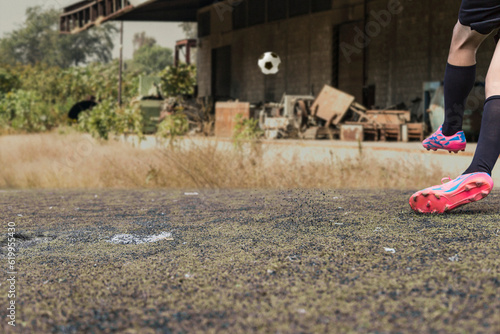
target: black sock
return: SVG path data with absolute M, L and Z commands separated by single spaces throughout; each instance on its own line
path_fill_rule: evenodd
M 444 84 L 445 112 L 445 118 L 442 129 L 442 133 L 446 136 L 450 136 L 462 130 L 462 124 L 465 104 L 475 82 L 476 70 L 476 65 L 468 66 L 457 66 L 447 63 L 445 71 Z
M 494 95 L 485 100 L 483 111 L 480 132 L 476 150 L 471 164 L 463 174 L 467 174 L 477 172 L 484 172 L 489 174 L 490 176 L 494 166 L 500 154 L 500 95 Z

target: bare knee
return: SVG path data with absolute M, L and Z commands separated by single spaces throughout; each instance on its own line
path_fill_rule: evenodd
M 450 53 L 464 51 L 471 51 L 476 52 L 480 45 L 486 38 L 489 35 L 484 35 L 470 29 L 470 27 L 462 25 L 460 22 L 457 22 L 453 30 L 453 35 L 450 49 Z

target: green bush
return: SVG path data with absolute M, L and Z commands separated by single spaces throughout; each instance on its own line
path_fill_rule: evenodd
M 134 134 L 143 139 L 143 134 L 142 130 L 143 126 L 143 116 L 139 107 L 139 103 L 134 103 L 129 106 L 122 108 L 117 109 L 116 114 L 116 124 L 115 133 L 120 134 Z
M 236 114 L 235 119 L 236 123 L 234 127 L 233 138 L 234 143 L 235 142 L 256 140 L 263 136 L 263 131 L 259 128 L 258 119 L 243 119 L 243 116 L 240 114 Z
M 178 109 L 176 112 L 171 115 L 168 115 L 159 123 L 156 134 L 158 137 L 170 139 L 170 143 L 173 143 L 177 137 L 186 134 L 189 130 L 189 121 L 186 115 L 184 114 L 182 109 Z
M 171 66 L 167 66 L 160 74 L 161 78 L 161 89 L 164 96 L 171 96 L 175 97 L 181 95 L 194 95 L 194 88 L 196 84 L 196 67 L 193 65 L 188 65 L 184 63 L 180 63 L 178 67 Z
M 107 64 L 94 63 L 84 67 L 73 67 L 62 69 L 58 67 L 43 65 L 22 65 L 0 68 L 0 97 L 1 101 L 0 118 L 0 124 L 2 132 L 15 131 L 23 131 L 30 132 L 47 130 L 55 126 L 67 124 L 67 113 L 75 103 L 85 99 L 92 95 L 102 101 L 112 100 L 116 101 L 118 96 L 118 74 L 119 68 L 117 60 Z M 137 122 L 133 120 L 138 118 L 140 113 L 133 108 L 126 108 L 120 111 L 113 107 L 115 111 L 122 115 L 121 124 L 115 124 L 116 120 L 111 119 L 106 121 L 94 115 L 88 126 L 93 129 L 93 134 L 102 134 L 98 127 L 109 127 L 105 123 L 117 125 L 112 129 L 119 131 L 119 127 L 137 130 L 138 126 L 127 124 Z M 139 78 L 139 73 L 124 71 L 123 80 L 122 100 L 126 106 L 138 92 Z M 106 104 L 100 108 L 105 108 Z
M 5 94 L 19 88 L 21 84 L 19 77 L 11 72 L 9 69 L 5 68 L 0 68 L 0 94 Z
M 103 101 L 91 109 L 80 113 L 78 118 L 79 130 L 90 133 L 94 137 L 101 138 L 107 140 L 109 139 L 109 133 L 116 129 L 117 117 L 115 110 L 117 109 L 117 102 L 108 99 Z
M 142 115 L 137 104 L 132 105 L 122 108 L 118 106 L 117 102 L 111 99 L 108 99 L 103 101 L 91 109 L 80 113 L 78 117 L 78 129 L 81 131 L 88 132 L 94 137 L 108 140 L 110 132 L 118 135 L 132 133 L 137 135 L 141 138 L 143 137 L 142 130 Z
M 28 91 L 20 89 L 6 94 L 0 101 L 0 123 L 3 131 L 10 129 L 18 131 L 35 132 L 39 132 L 48 130 L 55 126 L 55 118 L 46 105 L 42 103 L 42 99 L 39 93 L 34 91 Z

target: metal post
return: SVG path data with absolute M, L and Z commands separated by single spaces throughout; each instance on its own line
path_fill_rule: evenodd
M 175 67 L 179 66 L 178 65 L 179 59 L 179 46 L 180 45 L 176 44 L 175 49 L 174 66 Z
M 119 65 L 119 78 L 118 97 L 118 103 L 121 108 L 122 102 L 122 79 L 123 59 L 123 21 L 121 21 L 120 28 L 120 46 Z

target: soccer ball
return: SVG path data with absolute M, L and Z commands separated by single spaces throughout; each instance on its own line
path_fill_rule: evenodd
M 265 53 L 261 55 L 258 61 L 258 64 L 262 72 L 267 75 L 268 74 L 275 74 L 278 72 L 280 63 L 281 63 L 280 57 L 275 53 L 273 52 L 265 52 Z

